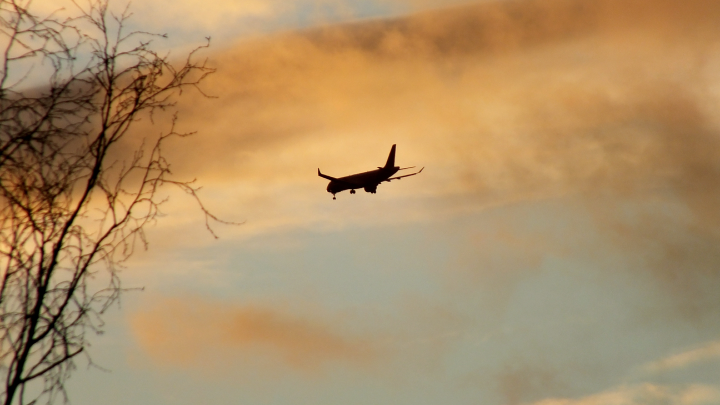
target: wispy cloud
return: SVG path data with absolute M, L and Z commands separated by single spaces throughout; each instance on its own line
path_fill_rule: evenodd
M 132 8 L 135 14 L 135 23 L 151 27 L 155 25 L 158 18 L 162 18 L 163 24 L 181 24 L 187 28 L 191 28 L 195 30 L 206 30 L 208 34 L 224 30 L 229 31 L 237 30 L 237 26 L 251 19 L 266 19 L 274 17 L 292 7 L 286 2 L 271 0 L 223 0 L 209 3 L 199 0 L 181 0 L 177 1 L 155 0 L 138 3 L 133 3 Z
M 520 366 L 493 347 L 486 352 L 496 363 L 481 366 L 483 382 L 497 382 L 497 395 L 514 404 L 547 397 L 535 405 L 710 404 L 720 401 L 719 386 L 630 384 L 587 396 L 626 371 L 618 358 L 599 360 L 603 347 L 619 344 L 613 334 L 648 319 L 654 321 L 681 306 L 683 323 L 706 311 L 718 312 L 716 287 L 720 268 L 720 122 L 716 113 L 720 105 L 719 2 L 708 0 L 605 0 L 578 2 L 570 0 L 494 1 L 389 20 L 371 21 L 275 35 L 243 43 L 210 55 L 219 72 L 207 81 L 206 91 L 218 99 L 205 99 L 194 94 L 180 102 L 180 126 L 200 132 L 166 149 L 178 178 L 199 178 L 206 205 L 222 218 L 248 223 L 219 233 L 234 244 L 258 235 L 302 228 L 319 231 L 415 222 L 448 223 L 445 234 L 459 234 L 457 245 L 442 251 L 449 262 L 437 272 L 467 287 L 473 296 L 494 296 L 485 317 L 501 319 L 520 282 L 536 287 L 527 273 L 560 256 L 575 254 L 581 259 L 564 263 L 590 278 L 543 288 L 570 288 L 596 278 L 612 278 L 616 268 L 636 270 L 637 293 L 601 286 L 596 299 L 573 313 L 590 326 L 559 322 L 556 330 L 530 337 L 515 333 L 523 348 L 565 333 L 575 352 L 551 346 L 549 353 L 576 357 L 559 365 L 543 359 Z M 135 339 L 155 363 L 177 366 L 227 364 L 237 358 L 311 374 L 333 363 L 365 368 L 383 358 L 383 343 L 344 330 L 332 315 L 300 313 L 278 304 L 230 304 L 218 301 L 166 299 L 155 302 L 130 317 Z M 335 176 L 371 169 L 384 161 L 389 145 L 398 143 L 398 163 L 427 166 L 422 176 L 380 187 L 378 195 L 341 195 L 336 203 L 324 190 L 326 181 L 315 176 L 318 167 Z M 153 254 L 203 245 L 187 223 L 202 223 L 193 202 L 173 198 L 160 229 L 154 231 Z M 646 365 L 649 372 L 679 369 L 717 357 L 717 341 Z M 451 346 L 467 325 L 435 321 L 417 329 L 421 348 Z M 458 226 L 469 213 L 524 203 L 532 213 L 515 221 L 499 214 L 484 227 Z M 583 207 L 548 232 L 555 215 L 536 202 L 561 200 L 560 209 Z M 397 319 L 387 329 L 406 342 L 407 319 Z M 585 292 L 578 288 L 558 308 L 573 307 Z M 617 298 L 628 302 L 627 317 L 616 316 L 621 304 L 604 306 Z M 591 377 L 573 375 L 575 361 L 590 371 Z M 543 302 L 537 303 L 540 322 L 566 313 L 542 314 Z M 465 296 L 450 300 L 479 313 Z M 613 294 L 653 298 L 651 305 Z M 589 262 L 602 270 L 600 275 L 582 267 Z M 623 351 L 612 354 L 637 353 L 630 341 Z M 157 133 L 157 128 L 140 127 L 140 134 Z
M 643 366 L 644 371 L 651 373 L 657 373 L 675 370 L 685 368 L 699 363 L 713 361 L 720 361 L 720 341 L 713 341 L 699 347 L 687 350 L 647 364 Z
M 563 398 L 553 398 L 534 402 L 533 405 L 630 405 L 653 404 L 684 405 L 704 405 L 717 404 L 720 400 L 720 388 L 715 386 L 699 385 L 670 386 L 650 384 L 642 384 L 630 386 L 622 386 L 612 390 L 575 399 Z
M 130 323 L 133 334 L 141 348 L 159 365 L 180 366 L 211 368 L 217 366 L 226 367 L 239 359 L 253 359 L 291 369 L 314 372 L 321 370 L 328 363 L 337 362 L 355 365 L 368 365 L 378 360 L 379 353 L 369 340 L 344 334 L 325 320 L 295 314 L 287 308 L 258 305 L 233 305 L 218 301 L 195 298 L 169 298 L 155 301 L 141 312 L 131 314 Z
M 488 293 L 510 297 L 515 285 L 549 255 L 623 256 L 637 274 L 647 273 L 673 296 L 672 315 L 691 320 L 717 309 L 717 292 L 708 287 L 720 279 L 720 233 L 720 157 L 720 123 L 717 119 L 720 57 L 714 44 L 720 41 L 715 22 L 720 21 L 720 3 L 703 0 L 653 2 L 600 0 L 575 8 L 570 0 L 491 2 L 397 19 L 336 26 L 257 39 L 210 56 L 219 71 L 207 81 L 206 91 L 218 99 L 204 99 L 196 94 L 180 101 L 180 128 L 200 131 L 166 149 L 178 179 L 198 178 L 206 204 L 216 215 L 245 225 L 220 229 L 221 236 L 239 242 L 258 235 L 298 229 L 328 230 L 444 220 L 512 204 L 531 204 L 545 200 L 573 201 L 592 220 L 569 226 L 556 236 L 528 228 L 529 221 L 512 225 L 495 223 L 493 230 L 471 231 L 453 254 L 447 277 L 459 284 L 494 286 Z M 427 166 L 421 176 L 380 186 L 378 195 L 341 195 L 336 203 L 325 191 L 326 180 L 316 177 L 317 168 L 337 177 L 382 165 L 391 144 L 398 143 L 398 164 Z M 179 247 L 199 248 L 213 239 L 196 237 L 204 225 L 193 200 L 174 196 L 159 229 L 152 230 L 153 254 L 164 254 Z M 139 127 L 142 135 L 159 132 L 159 128 Z M 591 233 L 600 234 L 594 239 L 571 236 Z
M 223 201 L 232 201 L 232 213 L 250 221 L 244 230 L 263 224 L 310 222 L 327 217 L 319 204 L 325 184 L 314 175 L 318 166 L 336 176 L 375 167 L 391 143 L 399 143 L 398 160 L 428 166 L 422 177 L 412 178 L 417 187 L 395 186 L 394 195 L 432 197 L 405 213 L 415 221 L 431 208 L 434 214 L 493 206 L 503 202 L 577 195 L 591 202 L 599 196 L 645 199 L 665 193 L 680 200 L 694 215 L 693 225 L 713 235 L 720 218 L 715 208 L 720 201 L 717 155 L 718 125 L 710 112 L 719 100 L 708 90 L 718 83 L 711 69 L 720 62 L 711 45 L 717 38 L 709 28 L 720 13 L 716 3 L 698 0 L 688 3 L 617 2 L 605 0 L 574 7 L 572 1 L 496 2 L 451 10 L 443 10 L 402 19 L 335 27 L 267 38 L 242 45 L 211 57 L 220 70 L 208 83 L 207 91 L 220 98 L 181 103 L 183 126 L 202 129 L 199 136 L 181 143 L 172 151 L 176 172 L 223 188 Z M 608 223 L 605 210 L 596 210 L 601 223 Z

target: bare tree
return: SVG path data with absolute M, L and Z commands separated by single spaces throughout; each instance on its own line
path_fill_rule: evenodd
M 40 19 L 28 11 L 30 0 L 0 0 L 0 203 L 0 375 L 4 376 L 5 389 L 0 398 L 3 404 L 67 401 L 64 383 L 74 369 L 76 359 L 88 346 L 88 333 L 102 332 L 102 314 L 119 296 L 122 290 L 118 273 L 121 264 L 131 256 L 136 243 L 147 246 L 142 229 L 156 218 L 162 201 L 157 188 L 168 183 L 177 186 L 201 203 L 191 182 L 174 181 L 162 148 L 168 138 L 187 135 L 175 132 L 175 117 L 167 122 L 166 131 L 128 149 L 129 131 L 139 119 L 152 119 L 161 110 L 172 110 L 175 98 L 188 88 L 198 89 L 198 84 L 213 71 L 204 61 L 196 61 L 196 49 L 181 64 L 172 65 L 167 57 L 152 51 L 151 44 L 158 36 L 143 32 L 125 32 L 130 12 L 112 13 L 106 0 L 92 0 L 86 5 L 77 5 L 77 17 L 64 20 L 54 14 Z M 217 220 L 200 204 L 206 222 Z

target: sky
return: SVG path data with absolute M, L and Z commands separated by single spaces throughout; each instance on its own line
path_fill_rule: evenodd
M 237 1 L 150 1 L 134 3 L 133 25 L 170 36 L 156 45 L 178 55 L 212 35 L 214 45 L 202 55 L 218 70 L 204 83 L 209 99 L 188 91 L 179 101 L 179 129 L 198 132 L 166 149 L 178 179 L 197 179 L 205 206 L 220 218 L 243 225 L 214 225 L 218 240 L 209 233 L 193 199 L 170 189 L 163 216 L 148 230 L 149 250 L 137 252 L 122 273 L 123 286 L 133 288 L 106 317 L 106 333 L 93 339 L 91 358 L 101 369 L 80 365 L 68 384 L 73 404 L 426 404 L 551 405 L 720 404 L 720 68 L 720 3 L 709 0 L 501 0 L 462 2 L 395 0 Z M 378 194 L 342 192 L 334 202 L 317 170 L 339 177 L 383 165 L 392 144 L 397 144 L 397 165 L 426 167 L 420 175 L 378 186 Z M 157 120 L 154 127 L 139 122 L 136 134 L 167 130 L 167 121 Z M 58 4 L 36 2 L 39 11 Z

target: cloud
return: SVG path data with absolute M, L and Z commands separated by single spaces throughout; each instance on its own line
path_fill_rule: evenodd
M 637 261 L 637 268 L 652 268 L 665 283 L 688 297 L 708 296 L 697 293 L 703 279 L 717 277 L 719 213 L 720 195 L 720 123 L 713 112 L 720 104 L 716 71 L 720 66 L 716 22 L 720 20 L 720 4 L 708 0 L 650 2 L 646 0 L 577 2 L 571 0 L 488 2 L 391 19 L 332 26 L 271 36 L 243 43 L 209 56 L 219 71 L 206 82 L 205 90 L 218 99 L 204 99 L 195 94 L 179 102 L 182 129 L 200 129 L 200 133 L 167 149 L 178 178 L 200 178 L 210 206 L 220 217 L 248 223 L 230 232 L 233 238 L 306 226 L 336 230 L 340 227 L 440 220 L 510 204 L 563 198 L 581 202 L 595 220 L 594 229 L 603 232 L 605 244 Z M 421 176 L 381 187 L 375 199 L 398 208 L 371 212 L 360 208 L 360 196 L 335 205 L 329 216 L 324 181 L 315 176 L 317 168 L 338 176 L 381 165 L 391 143 L 398 143 L 398 163 L 427 166 Z M 185 215 L 194 209 L 192 201 L 168 208 L 166 241 L 184 243 L 171 222 L 184 226 L 197 218 Z M 546 242 L 526 259 L 516 259 L 521 263 L 540 263 L 547 246 Z M 557 251 L 570 252 L 567 239 L 559 238 Z M 686 312 L 696 311 L 705 301 L 691 304 Z
M 210 3 L 199 0 L 182 0 L 178 1 L 155 0 L 134 4 L 132 9 L 139 24 L 147 26 L 155 25 L 154 21 L 161 17 L 165 24 L 182 24 L 187 28 L 200 29 L 212 32 L 222 29 L 227 29 L 231 26 L 241 24 L 243 20 L 254 18 L 271 18 L 284 11 L 287 7 L 284 2 L 269 0 L 223 0 Z
M 534 397 L 543 397 L 553 392 L 557 392 L 563 389 L 563 384 L 559 380 L 557 372 L 544 366 L 530 366 L 526 365 L 520 366 L 516 364 L 502 371 L 498 377 L 498 391 L 504 398 L 506 404 L 511 405 L 517 404 L 525 402 Z
M 657 373 L 675 370 L 689 367 L 698 363 L 712 361 L 720 360 L 720 341 L 713 341 L 699 347 L 682 352 L 647 364 L 642 367 L 647 373 Z
M 616 338 L 609 331 L 625 331 L 628 322 L 644 315 L 653 321 L 681 306 L 683 322 L 707 311 L 717 311 L 718 250 L 720 215 L 720 144 L 718 55 L 720 3 L 708 1 L 545 1 L 491 2 L 395 19 L 364 22 L 282 34 L 246 42 L 210 55 L 219 72 L 210 78 L 205 89 L 218 99 L 204 99 L 194 94 L 179 103 L 182 127 L 201 131 L 167 150 L 178 178 L 199 178 L 207 206 L 222 218 L 248 223 L 220 234 L 236 243 L 263 233 L 282 233 L 289 229 L 336 230 L 401 223 L 465 221 L 469 214 L 491 209 L 498 219 L 488 227 L 446 228 L 460 240 L 443 272 L 477 295 L 482 288 L 500 296 L 488 310 L 501 319 L 520 282 L 535 283 L 528 275 L 555 256 L 577 255 L 583 260 L 564 263 L 580 272 L 589 261 L 610 278 L 630 269 L 649 277 L 638 284 L 637 297 L 651 297 L 649 309 L 604 284 L 598 300 L 629 302 L 626 316 L 606 315 L 587 328 L 562 322 L 558 332 L 594 344 L 578 345 L 567 339 L 577 357 L 567 361 L 529 361 L 527 367 L 498 365 L 498 391 L 512 404 L 553 396 L 542 404 L 627 404 L 660 402 L 690 404 L 716 401 L 717 387 L 641 385 L 624 387 L 575 399 L 562 396 L 591 392 L 615 382 L 623 362 L 610 354 L 602 362 L 596 359 Z M 374 362 L 378 348 L 371 341 L 347 333 L 323 316 L 300 316 L 286 308 L 169 301 L 132 316 L 136 338 L 156 362 L 195 366 L 205 357 L 254 358 L 294 370 L 313 371 L 335 363 L 357 366 Z M 398 143 L 398 163 L 427 166 L 422 176 L 380 187 L 378 196 L 342 194 L 336 204 L 324 190 L 326 182 L 315 175 L 318 166 L 331 175 L 348 174 L 381 165 L 391 144 Z M 155 245 L 198 248 L 197 232 L 188 231 L 195 207 L 174 199 Z M 526 215 L 514 220 L 500 214 L 502 206 L 528 206 Z M 608 314 L 616 307 L 593 303 L 570 312 Z M 594 371 L 592 377 L 567 378 L 576 362 Z M 576 305 L 571 292 L 558 308 Z M 522 347 L 544 335 L 519 339 Z M 547 210 L 546 200 L 557 202 L 555 211 Z M 630 354 L 633 343 L 623 343 L 623 349 Z M 569 354 L 550 344 L 552 353 Z
M 692 319 L 716 308 L 717 292 L 707 288 L 718 280 L 720 228 L 720 123 L 715 112 L 720 105 L 718 34 L 720 3 L 705 0 L 652 2 L 647 0 L 577 2 L 571 0 L 487 2 L 393 19 L 360 22 L 275 35 L 241 43 L 208 56 L 219 71 L 208 79 L 204 90 L 219 98 L 205 99 L 195 93 L 179 101 L 181 129 L 200 132 L 165 149 L 178 179 L 198 178 L 207 206 L 220 217 L 246 225 L 221 229 L 221 236 L 240 241 L 259 235 L 299 228 L 325 230 L 447 220 L 505 206 L 557 201 L 584 207 L 575 211 L 593 219 L 548 238 L 546 229 L 530 230 L 527 221 L 482 232 L 471 230 L 466 246 L 459 247 L 451 277 L 481 281 L 491 279 L 494 290 L 510 292 L 528 269 L 538 267 L 549 254 L 603 257 L 619 253 L 637 273 L 647 272 L 681 303 L 680 315 Z M 398 143 L 398 164 L 427 166 L 422 175 L 380 186 L 378 195 L 341 195 L 334 206 L 316 169 L 338 176 L 366 170 L 383 163 L 391 143 Z M 203 247 L 188 226 L 202 232 L 202 219 L 192 201 L 173 196 L 152 245 Z M 490 242 L 503 245 L 502 252 L 479 249 Z M 138 134 L 151 132 L 140 124 Z
M 218 366 L 222 369 L 242 358 L 250 364 L 273 364 L 282 368 L 306 372 L 317 372 L 330 363 L 337 362 L 354 366 L 367 366 L 378 360 L 379 353 L 370 341 L 341 333 L 328 322 L 311 317 L 296 315 L 288 308 L 253 305 L 233 305 L 218 301 L 210 301 L 197 298 L 168 298 L 156 300 L 140 312 L 133 313 L 130 318 L 130 324 L 133 335 L 142 349 L 159 365 L 210 368 Z
M 511 18 L 516 7 L 499 3 L 396 20 L 342 26 L 260 40 L 213 57 L 220 71 L 208 84 L 208 91 L 220 99 L 197 102 L 183 108 L 184 119 L 203 129 L 204 136 L 181 156 L 196 164 L 193 169 L 215 176 L 260 175 L 277 162 L 272 153 L 282 154 L 288 165 L 320 156 L 314 163 L 326 165 L 348 160 L 341 146 L 372 142 L 373 146 L 357 152 L 371 152 L 385 135 L 407 141 L 399 147 L 429 154 L 432 163 L 453 164 L 459 181 L 450 183 L 471 192 L 478 188 L 519 191 L 576 190 L 630 189 L 649 180 L 691 179 L 712 167 L 712 148 L 702 148 L 715 138 L 704 109 L 711 100 L 694 90 L 704 82 L 692 66 L 665 65 L 681 50 L 652 43 L 655 32 L 623 38 L 626 44 L 615 49 L 623 29 L 591 23 L 596 10 L 574 9 L 571 2 L 554 2 L 529 26 L 524 17 Z M 701 43 L 677 38 L 678 44 L 689 45 L 697 57 L 712 57 Z M 523 2 L 523 14 L 532 14 L 533 7 L 551 3 Z M 677 132 L 685 133 L 693 142 L 677 142 Z M 284 164 L 273 173 L 273 178 L 284 178 Z M 699 157 L 693 169 L 690 157 Z M 470 24 L 479 18 L 487 24 Z M 284 155 L 292 149 L 296 157 Z
M 640 384 L 642 385 L 623 386 L 604 392 L 576 399 L 558 398 L 546 399 L 533 403 L 533 405 L 629 405 L 652 404 L 685 405 L 707 405 L 720 403 L 720 389 L 714 386 L 702 385 L 668 386 L 649 384 Z

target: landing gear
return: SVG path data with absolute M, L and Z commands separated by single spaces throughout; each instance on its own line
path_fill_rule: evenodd
M 354 189 L 351 189 L 350 194 L 355 194 L 356 193 Z
M 334 194 L 333 195 L 333 200 L 336 200 L 336 198 Z

